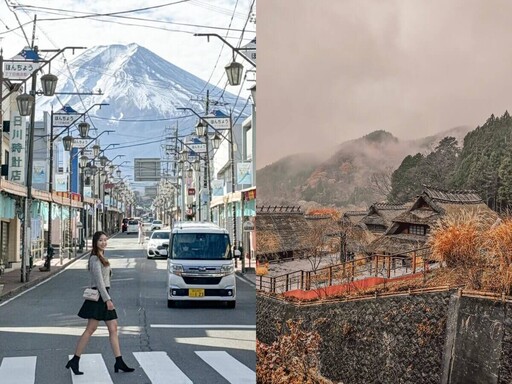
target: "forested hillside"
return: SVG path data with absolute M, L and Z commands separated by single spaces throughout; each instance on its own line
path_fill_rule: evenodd
M 425 156 L 419 153 L 413 156 L 407 156 L 392 176 L 392 188 L 388 197 L 391 202 L 405 202 L 420 192 L 424 184 L 445 189 L 468 189 L 475 190 L 490 207 L 496 210 L 508 210 L 512 204 L 512 117 L 506 112 L 500 117 L 490 116 L 483 126 L 477 128 L 466 135 L 464 139 L 462 149 L 458 148 L 456 139 L 447 137 L 441 141 L 434 151 Z
M 355 209 L 364 209 L 374 202 L 386 200 L 391 190 L 391 177 L 406 155 L 412 155 L 418 151 L 426 156 L 439 142 L 444 136 L 453 136 L 459 138 L 459 143 L 470 129 L 469 127 L 458 127 L 439 134 L 411 141 L 401 141 L 388 132 L 382 130 L 373 132 L 363 137 L 340 144 L 328 155 L 298 154 L 284 158 L 257 171 L 258 205 L 300 205 L 305 208 L 319 205 Z

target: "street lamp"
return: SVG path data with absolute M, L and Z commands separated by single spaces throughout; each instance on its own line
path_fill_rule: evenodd
M 73 137 L 68 135 L 69 136 L 65 136 L 62 140 L 64 148 L 65 151 L 70 152 L 72 148 L 73 141 Z
M 89 107 L 86 111 L 78 115 L 77 119 L 73 120 L 69 125 L 62 127 L 63 129 L 60 133 L 54 136 L 53 130 L 54 126 L 54 116 L 60 114 L 55 114 L 52 108 L 51 113 L 50 140 L 49 167 L 50 171 L 49 174 L 49 192 L 51 197 L 53 194 L 53 178 L 54 142 L 58 137 L 66 132 L 69 132 L 70 127 L 79 119 L 87 114 L 90 110 L 96 106 L 100 107 L 110 105 L 107 103 L 95 103 Z M 50 200 L 48 214 L 48 228 L 47 243 L 48 247 L 52 247 L 52 211 L 53 201 Z M 89 124 L 84 121 L 78 124 L 79 133 L 82 138 L 88 138 Z M 69 134 L 63 138 L 63 143 L 65 151 L 70 151 L 73 143 L 73 139 Z M 110 130 L 107 130 L 102 132 L 87 145 L 86 147 L 93 143 L 101 134 L 108 132 L 114 132 Z M 81 93 L 77 93 L 75 94 L 81 95 Z M 83 195 L 82 197 L 82 205 L 83 203 Z
M 20 116 L 30 116 L 32 113 L 34 105 L 35 100 L 34 96 L 30 95 L 26 93 L 24 93 L 18 96 L 17 96 L 16 100 Z
M 254 56 L 254 60 L 247 56 L 246 56 L 244 52 L 249 51 L 254 51 L 257 49 L 255 47 L 249 48 L 248 47 L 242 48 L 236 48 L 220 35 L 212 33 L 195 33 L 194 36 L 206 36 L 209 42 L 209 37 L 212 36 L 219 38 L 221 40 L 232 49 L 233 53 L 235 52 L 241 56 L 254 67 L 256 68 L 255 53 Z M 241 79 L 243 68 L 242 64 L 238 63 L 234 61 L 225 67 L 226 72 L 230 85 L 240 85 Z
M 235 186 L 235 170 L 234 147 L 234 140 L 233 129 L 230 116 L 230 126 L 229 131 L 230 135 L 229 139 L 223 135 L 218 135 L 219 131 L 203 117 L 202 117 L 191 108 L 185 107 L 178 107 L 179 110 L 188 110 L 197 116 L 200 120 L 196 126 L 196 134 L 204 133 L 206 144 L 206 152 L 207 154 L 206 159 L 208 159 L 208 144 L 209 140 L 208 135 L 208 128 L 211 127 L 215 133 L 212 139 L 212 146 L 216 149 L 218 149 L 222 140 L 225 139 L 230 145 L 231 176 L 231 193 L 234 195 L 236 189 Z M 236 206 L 234 200 L 232 203 L 233 211 L 232 209 L 233 223 L 233 239 L 236 243 L 237 232 L 236 223 Z M 209 169 L 207 175 L 204 176 L 209 176 Z M 205 181 L 205 188 L 206 186 L 206 179 Z
M 242 64 L 235 61 L 234 61 L 229 64 L 225 66 L 225 69 L 229 84 L 232 86 L 236 86 L 240 85 L 242 77 L 243 71 L 243 66 Z
M 55 94 L 57 82 L 58 80 L 57 76 L 50 73 L 48 73 L 41 76 L 41 82 L 43 94 L 45 96 L 52 96 Z
M 82 122 L 78 124 L 78 128 L 79 134 L 81 138 L 87 138 L 89 133 L 90 125 L 86 122 Z
M 212 142 L 213 149 L 218 149 L 220 146 L 220 142 L 221 144 L 222 139 L 216 132 L 211 140 Z

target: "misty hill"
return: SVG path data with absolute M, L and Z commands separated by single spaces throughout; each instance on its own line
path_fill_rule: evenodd
M 363 137 L 340 144 L 332 155 L 326 159 L 310 154 L 298 154 L 284 158 L 257 171 L 258 205 L 299 205 L 306 207 L 316 205 L 352 208 L 365 208 L 375 202 L 384 200 L 389 190 L 389 177 L 407 155 L 430 152 L 443 137 L 450 136 L 456 137 L 460 146 L 465 135 L 471 129 L 467 127 L 458 127 L 434 135 L 416 140 L 402 141 L 383 130 L 373 132 Z
M 69 68 L 58 74 L 59 80 L 56 92 L 65 93 L 88 92 L 101 90 L 103 95 L 57 95 L 52 98 L 38 98 L 37 112 L 59 110 L 63 104 L 69 104 L 73 109 L 81 113 L 96 103 L 109 103 L 100 109 L 96 107 L 89 112 L 92 138 L 107 129 L 116 131 L 101 136 L 100 141 L 103 148 L 110 144 L 120 144 L 109 148 L 106 154 L 111 159 L 117 155 L 124 155 L 123 160 L 128 160 L 133 167 L 133 157 L 161 157 L 164 153 L 162 145 L 166 136 L 176 128 L 180 134 L 192 133 L 198 118 L 190 112 L 179 111 L 176 107 L 188 107 L 203 115 L 205 102 L 197 98 L 205 96 L 207 88 L 212 100 L 218 100 L 222 94 L 221 102 L 228 105 L 222 109 L 233 109 L 233 117 L 241 115 L 240 122 L 250 113 L 249 106 L 243 111 L 247 101 L 223 90 L 207 83 L 199 78 L 167 61 L 146 48 L 133 43 L 126 45 L 110 45 L 91 47 L 69 63 Z M 133 172 L 129 169 L 123 169 L 125 175 Z

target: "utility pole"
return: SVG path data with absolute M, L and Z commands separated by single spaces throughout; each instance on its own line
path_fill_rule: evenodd
M 209 146 L 208 127 L 207 123 L 205 130 L 205 139 L 206 149 L 204 183 L 204 187 L 208 193 L 207 208 L 206 213 L 208 222 L 212 222 L 212 216 L 210 211 L 211 193 L 210 171 L 209 160 Z M 206 115 L 208 115 L 209 109 L 209 91 L 207 88 L 207 94 L 206 98 L 205 109 Z

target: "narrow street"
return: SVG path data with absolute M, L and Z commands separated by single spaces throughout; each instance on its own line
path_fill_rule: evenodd
M 244 276 L 237 276 L 238 299 L 236 309 L 229 309 L 219 303 L 188 305 L 167 309 L 166 286 L 166 260 L 147 260 L 143 247 L 137 243 L 136 235 L 119 234 L 109 241 L 107 254 L 113 269 L 111 292 L 118 314 L 120 344 L 124 359 L 128 365 L 136 368 L 135 373 L 114 373 L 114 358 L 109 345 L 107 328 L 101 324 L 80 359 L 80 369 L 86 373 L 77 377 L 64 368 L 87 322 L 76 315 L 82 303 L 81 293 L 88 284 L 87 257 L 78 260 L 45 282 L 10 299 L 0 302 L 0 380 L 2 384 L 126 383 L 131 384 L 151 383 L 155 384 L 176 383 L 255 383 L 255 286 Z

